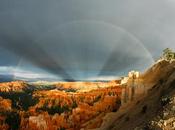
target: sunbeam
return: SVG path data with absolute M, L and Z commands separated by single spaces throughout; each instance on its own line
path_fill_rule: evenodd
M 28 35 L 26 31 L 21 29 L 19 25 L 18 28 L 18 34 L 14 35 L 6 34 L 5 33 L 1 34 L 1 40 L 3 40 L 4 41 L 0 43 L 1 47 L 2 46 L 18 55 L 19 55 L 25 58 L 37 66 L 46 70 L 50 72 L 58 75 L 63 77 L 63 79 L 68 80 L 73 80 L 62 68 L 58 63 L 57 61 L 57 64 L 51 56 L 43 50 L 42 51 L 42 47 L 38 44 L 34 43 L 30 37 L 30 35 Z
M 91 76 L 95 77 L 99 75 L 107 73 L 112 74 L 119 74 L 120 71 L 126 69 L 132 64 L 133 64 L 129 69 L 134 69 L 139 62 L 142 63 L 145 61 L 142 67 L 146 67 L 150 65 L 153 61 L 153 59 L 150 53 L 143 45 L 143 43 L 136 38 L 131 34 L 125 30 L 120 27 L 115 26 L 109 23 L 106 23 L 102 21 L 84 20 L 79 21 L 74 21 L 67 23 L 62 24 L 48 31 L 43 33 L 35 42 L 43 46 L 44 51 L 48 53 L 57 61 L 57 58 L 64 59 L 64 64 L 61 65 L 67 73 L 73 77 L 77 80 L 85 80 Z M 127 60 L 124 59 L 121 62 L 113 57 L 118 57 L 116 53 L 121 53 L 123 58 L 125 56 Z M 121 64 L 125 63 L 130 57 L 130 64 L 125 64 L 125 66 L 117 66 Z M 133 48 L 137 48 L 138 52 L 136 51 L 132 52 Z

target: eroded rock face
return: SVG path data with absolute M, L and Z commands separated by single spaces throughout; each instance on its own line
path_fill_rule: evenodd
M 10 113 L 12 109 L 11 106 L 11 101 L 7 99 L 2 99 L 4 98 L 0 97 L 0 128 L 1 130 L 5 130 L 9 129 L 9 127 L 7 123 L 6 122 L 6 117 L 5 113 Z
M 161 100 L 162 106 L 163 108 L 155 118 L 155 119 L 150 122 L 150 127 L 153 128 L 164 130 L 174 130 L 175 128 L 175 95 L 171 96 L 173 97 L 163 97 Z
M 22 91 L 28 86 L 27 83 L 26 83 L 22 81 L 13 81 L 15 82 L 10 82 L 0 83 L 0 92 L 21 92 Z
M 103 88 L 111 87 L 113 86 L 117 86 L 121 84 L 121 80 L 111 80 L 113 81 L 105 82 L 60 82 L 53 85 L 59 90 L 64 90 L 70 92 L 85 92 L 98 89 Z
M 7 99 L 2 99 L 4 98 L 0 97 L 0 112 L 6 111 L 10 111 L 12 109 L 11 106 L 11 100 Z
M 30 116 L 29 119 L 29 128 L 34 126 L 37 128 L 35 129 L 43 130 L 47 130 L 48 129 L 47 124 L 46 120 L 47 121 L 44 117 L 44 115 L 40 115 L 36 116 Z
M 168 100 L 173 98 L 172 94 L 173 95 L 175 95 L 175 62 L 159 61 L 138 78 L 134 78 L 134 81 L 132 80 L 133 78 L 129 78 L 127 83 L 123 85 L 128 86 L 126 85 L 133 87 L 137 87 L 138 91 L 137 93 L 138 97 L 125 105 L 120 107 L 120 109 L 115 113 L 111 113 L 106 115 L 104 119 L 105 119 L 106 123 L 104 122 L 98 130 L 153 130 L 174 130 L 174 119 L 175 115 L 172 113 L 175 108 L 173 104 L 171 107 L 172 100 Z M 146 94 L 144 94 L 140 95 L 140 94 L 142 91 L 141 87 L 142 84 L 145 85 L 147 91 Z M 159 100 L 162 98 L 163 96 L 163 100 Z M 169 98 L 166 97 L 171 97 Z
M 40 100 L 39 100 L 38 104 L 33 107 L 28 111 L 34 111 L 34 113 L 40 112 L 40 113 L 44 112 L 48 112 L 48 114 L 51 118 L 49 119 L 51 120 L 46 122 L 51 122 L 52 126 L 69 129 L 75 129 L 77 130 L 81 128 L 86 128 L 90 126 L 90 124 L 92 128 L 96 128 L 98 126 L 99 122 L 102 122 L 102 118 L 100 115 L 108 112 L 117 111 L 121 104 L 120 100 L 121 92 L 121 88 L 118 86 L 115 87 L 103 88 L 97 90 L 93 90 L 88 92 L 69 93 L 57 90 L 45 91 L 40 91 L 35 93 L 34 96 L 38 96 Z M 96 119 L 96 121 L 90 123 L 89 121 L 93 119 Z M 53 125 L 52 122 L 56 122 Z M 59 124 L 58 122 L 57 120 L 59 120 Z
M 128 76 L 130 79 L 134 79 L 139 78 L 140 74 L 140 72 L 136 71 L 132 70 L 134 71 L 130 71 L 128 74 Z
M 0 115 L 0 128 L 3 128 L 3 130 L 6 130 L 10 128 L 22 130 L 62 130 L 66 129 L 71 130 L 75 130 L 92 128 L 96 128 L 100 126 L 106 113 L 114 111 L 117 111 L 121 104 L 121 87 L 117 84 L 120 82 L 116 81 L 95 83 L 79 83 L 78 88 L 74 83 L 73 87 L 69 84 L 63 83 L 65 84 L 62 90 L 58 90 L 56 87 L 51 90 L 41 89 L 34 89 L 31 91 L 27 91 L 29 90 L 25 88 L 31 87 L 27 83 L 23 82 L 15 81 L 17 82 L 1 83 L 0 85 L 1 95 L 5 97 L 0 99 L 0 112 L 4 113 Z M 67 89 L 78 89 L 81 84 L 85 85 L 83 89 L 80 86 L 80 91 L 67 91 Z M 36 102 L 33 102 L 34 99 L 37 99 Z M 91 88 L 86 89 L 89 85 Z M 16 124 L 13 120 L 17 120 Z M 15 125 L 17 127 L 11 127 Z

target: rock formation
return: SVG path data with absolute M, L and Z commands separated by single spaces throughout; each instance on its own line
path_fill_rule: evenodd
M 175 61 L 171 61 L 171 62 L 164 60 L 160 60 L 162 61 L 157 62 L 149 69 L 142 74 L 138 78 L 135 79 L 137 84 L 136 85 L 136 89 L 135 94 L 138 95 L 137 98 L 133 98 L 133 100 L 120 107 L 120 108 L 117 112 L 108 114 L 102 119 L 105 121 L 98 130 L 153 130 L 174 130 L 174 121 L 175 123 L 174 116 L 174 107 L 175 85 Z M 145 95 L 142 91 L 137 92 L 137 86 L 138 84 L 140 90 L 140 83 L 144 85 L 146 91 Z M 129 81 L 130 82 L 128 78 L 128 82 L 130 85 Z M 141 81 L 137 79 L 142 79 Z M 132 87 L 132 83 L 131 81 L 131 85 Z

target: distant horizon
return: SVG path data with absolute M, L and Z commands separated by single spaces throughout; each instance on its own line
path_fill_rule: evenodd
M 121 79 L 121 77 L 119 76 L 107 76 L 94 78 L 74 80 L 68 79 L 63 79 L 65 80 L 61 79 L 50 79 L 46 77 L 47 78 L 41 78 L 33 79 L 29 78 L 31 79 L 23 78 L 14 78 L 13 75 L 7 74 L 0 74 L 0 82 L 4 82 L 17 81 L 33 82 L 99 82 L 101 81 L 106 82 L 108 81 Z

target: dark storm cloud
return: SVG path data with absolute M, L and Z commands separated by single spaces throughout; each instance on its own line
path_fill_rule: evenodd
M 0 46 L 12 52 L 0 51 L 0 65 L 4 66 L 9 65 L 15 65 L 21 56 L 37 66 L 50 72 L 51 73 L 61 75 L 65 78 L 77 77 L 75 75 L 80 71 L 95 71 L 101 75 L 111 72 L 118 74 L 121 71 L 127 71 L 131 69 L 138 69 L 143 70 L 151 64 L 151 59 L 148 55 L 149 51 L 153 58 L 157 59 L 164 48 L 169 47 L 175 49 L 175 40 L 174 36 L 175 32 L 175 7 L 175 2 L 172 0 L 110 0 L 57 0 L 50 1 L 44 0 L 17 0 L 19 1 L 2 0 L 0 3 Z M 135 45 L 132 37 L 136 38 L 140 43 Z M 121 33 L 122 31 L 116 27 L 119 27 L 128 33 Z M 124 41 L 119 39 L 124 35 Z M 76 21 L 86 21 L 85 23 L 81 22 L 73 22 Z M 78 77 L 84 76 L 81 72 Z M 90 21 L 97 21 L 94 23 L 92 22 L 88 23 Z
M 16 32 L 12 32 L 15 30 L 11 30 L 10 34 L 11 33 L 15 35 L 11 35 L 5 32 L 5 31 L 2 33 L 0 33 L 0 38 L 2 41 L 0 44 L 1 46 L 24 58 L 38 67 L 47 71 L 51 72 L 51 73 L 59 75 L 65 79 L 73 80 L 65 71 L 59 64 L 58 62 L 57 62 L 44 51 L 43 52 L 42 47 L 35 43 L 34 42 L 33 40 L 28 33 L 22 30 L 21 30 L 20 26 L 15 25 L 19 28 L 14 31 Z M 59 61 L 58 59 L 57 61 Z
M 0 66 L 5 66 L 3 65 L 8 66 L 16 66 L 18 63 L 20 59 L 20 57 L 15 55 L 11 52 L 7 50 L 4 48 L 3 49 L 1 45 L 0 50 L 0 58 L 1 58 L 0 62 Z
M 145 52 L 144 48 L 138 46 L 141 46 L 140 43 L 138 44 L 139 41 L 135 40 L 133 41 L 130 39 L 124 37 L 119 40 L 121 41 L 118 41 L 116 48 L 111 52 L 109 57 L 103 66 L 99 74 L 100 75 L 109 75 L 111 74 L 107 72 L 117 72 L 120 74 L 125 74 L 125 72 L 123 72 L 123 69 L 127 70 L 125 71 L 136 70 L 143 71 L 144 66 L 145 68 L 153 62 L 150 58 L 150 56 L 149 52 Z M 128 44 L 129 43 L 131 44 Z M 133 51 L 134 50 L 136 51 Z

